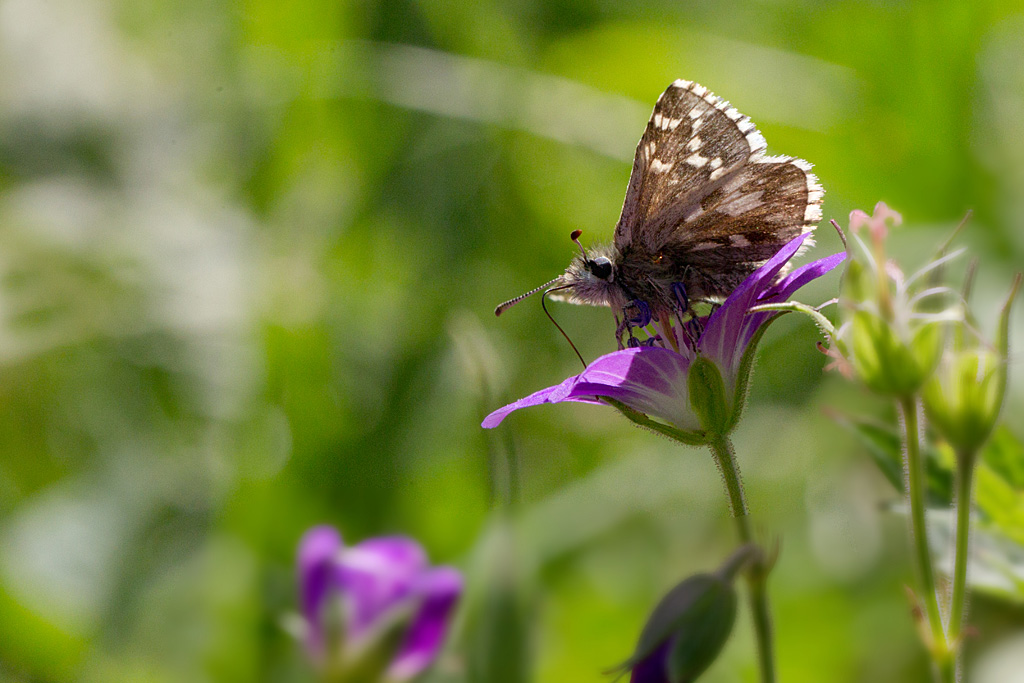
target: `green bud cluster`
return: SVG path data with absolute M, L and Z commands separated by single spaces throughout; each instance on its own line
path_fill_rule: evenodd
M 1009 316 L 1011 305 L 1021 281 L 1019 274 L 1002 309 L 996 342 L 985 341 L 976 334 L 965 296 L 936 280 L 943 264 L 952 258 L 941 248 L 935 258 L 914 275 L 905 279 L 896 265 L 887 261 L 885 248 L 888 228 L 901 222 L 898 214 L 879 202 L 872 217 L 856 210 L 849 221 L 860 250 L 851 250 L 840 298 L 842 325 L 831 354 L 840 368 L 875 392 L 902 401 L 922 399 L 934 430 L 960 454 L 977 452 L 993 430 L 1000 413 L 1006 388 Z M 866 226 L 867 244 L 855 231 Z
M 929 300 L 923 274 L 936 268 L 939 261 L 928 264 L 916 275 L 905 281 L 897 269 L 886 261 L 885 244 L 888 223 L 899 224 L 899 215 L 880 204 L 873 216 L 862 221 L 870 225 L 870 248 L 853 235 L 864 248 L 860 252 L 852 251 L 844 278 L 840 300 L 843 322 L 839 351 L 849 362 L 854 374 L 870 389 L 882 395 L 903 398 L 915 395 L 931 377 L 942 355 L 943 335 L 946 325 L 963 317 L 960 307 L 955 302 L 939 312 L 918 310 L 920 302 Z M 933 288 L 935 294 L 949 294 L 951 290 Z
M 1007 383 L 1009 310 L 1022 281 L 1019 273 L 1002 308 L 996 342 L 987 341 L 977 333 L 965 294 L 970 289 L 970 273 L 962 293 L 942 282 L 943 265 L 959 253 L 946 254 L 946 245 L 918 272 L 905 278 L 899 268 L 886 257 L 886 239 L 890 225 L 899 224 L 900 216 L 880 202 L 871 216 L 857 210 L 851 214 L 850 226 L 858 251 L 851 251 L 839 301 L 842 324 L 828 352 L 837 368 L 875 392 L 893 400 L 902 414 L 901 444 L 914 549 L 920 585 L 918 618 L 923 640 L 941 681 L 953 680 L 960 655 L 967 600 L 967 562 L 971 521 L 972 482 L 976 460 L 999 419 Z M 947 442 L 956 453 L 955 546 L 952 591 L 944 618 L 934 575 L 933 552 L 928 541 L 926 459 L 921 440 L 934 435 Z M 931 430 L 923 429 L 919 419 L 919 407 L 923 405 Z

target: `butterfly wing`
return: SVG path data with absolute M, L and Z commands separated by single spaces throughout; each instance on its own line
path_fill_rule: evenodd
M 820 221 L 823 192 L 806 161 L 794 158 L 764 156 L 765 141 L 750 119 L 700 85 L 682 80 L 674 82 L 660 97 L 637 149 L 623 210 L 615 234 L 615 246 L 622 252 L 637 248 L 648 254 L 666 253 L 674 259 L 685 253 L 687 267 L 720 271 L 734 265 L 737 274 L 750 272 L 752 265 L 771 257 L 783 244 Z

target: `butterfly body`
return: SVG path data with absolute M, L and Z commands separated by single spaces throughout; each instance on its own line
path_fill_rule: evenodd
M 795 236 L 811 230 L 820 221 L 823 192 L 808 163 L 800 159 L 764 155 L 766 143 L 750 119 L 698 84 L 682 80 L 674 82 L 660 97 L 637 148 L 628 188 L 612 244 L 596 247 L 574 258 L 553 289 L 561 298 L 578 303 L 608 306 L 619 312 L 633 302 L 644 302 L 656 317 L 686 310 L 694 300 L 725 298 L 747 276 Z

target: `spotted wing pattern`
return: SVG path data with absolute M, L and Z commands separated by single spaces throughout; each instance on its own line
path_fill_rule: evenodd
M 640 250 L 651 255 L 664 251 L 689 253 L 687 261 L 691 267 L 721 268 L 725 264 L 749 264 L 767 259 L 785 242 L 820 222 L 823 191 L 805 160 L 764 155 L 765 141 L 750 119 L 700 85 L 681 80 L 674 82 L 660 97 L 638 146 L 621 216 L 615 232 L 615 246 L 621 251 Z

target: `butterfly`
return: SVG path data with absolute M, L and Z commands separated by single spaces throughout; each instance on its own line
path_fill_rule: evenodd
M 824 192 L 807 161 L 789 156 L 767 156 L 765 139 L 751 120 L 698 83 L 677 79 L 660 96 L 637 147 L 621 214 L 615 229 L 613 243 L 585 250 L 578 240 L 580 230 L 570 236 L 581 250 L 560 277 L 496 307 L 495 315 L 542 289 L 574 303 L 608 306 L 630 318 L 627 309 L 646 308 L 649 318 L 692 312 L 693 302 L 724 299 L 752 272 L 796 236 L 812 230 L 821 219 Z

